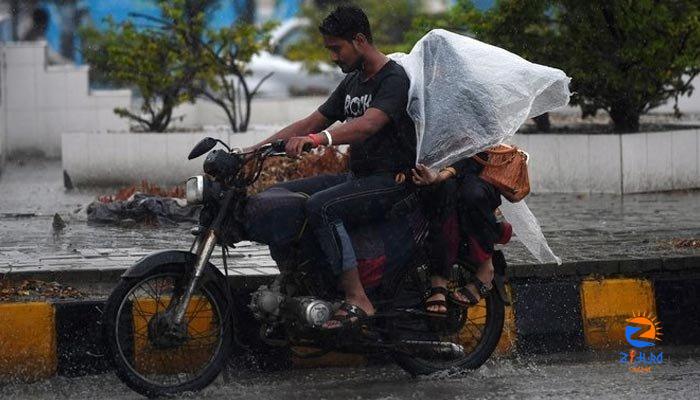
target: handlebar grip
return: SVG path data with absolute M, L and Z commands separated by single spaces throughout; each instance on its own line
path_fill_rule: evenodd
M 285 152 L 285 148 L 286 142 L 285 140 L 278 140 L 276 141 L 271 143 L 271 146 L 274 152 L 281 153 Z M 313 147 L 311 143 L 307 143 L 302 147 L 302 152 L 309 152 Z

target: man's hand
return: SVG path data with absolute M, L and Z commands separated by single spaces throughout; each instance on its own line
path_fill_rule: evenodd
M 299 136 L 295 137 L 292 137 L 288 139 L 285 146 L 285 150 L 288 156 L 292 157 L 296 157 L 300 155 L 303 151 L 304 146 L 308 144 L 311 148 L 315 148 L 317 146 L 314 142 L 310 137 L 306 136 Z
M 439 173 L 429 168 L 422 164 L 417 164 L 416 168 L 412 169 L 412 179 L 415 184 L 420 186 L 430 185 L 439 182 Z

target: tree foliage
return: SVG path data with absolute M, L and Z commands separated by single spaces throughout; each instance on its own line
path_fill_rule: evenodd
M 605 110 L 610 115 L 617 131 L 637 131 L 639 127 L 639 116 L 671 99 L 677 100 L 679 96 L 693 93 L 691 81 L 700 71 L 700 4 L 695 0 L 658 1 L 654 0 L 601 0 L 586 2 L 562 0 L 557 3 L 559 11 L 555 21 L 560 31 L 559 45 L 563 54 L 560 66 L 572 76 L 572 88 L 576 93 L 572 102 L 581 106 L 585 114 L 593 114 L 598 110 Z
M 234 26 L 211 29 L 206 26 L 207 14 L 211 12 L 218 0 L 157 0 L 161 16 L 133 14 L 134 23 L 130 21 L 119 24 L 108 20 L 108 28 L 102 31 L 92 28 L 84 28 L 81 33 L 85 58 L 92 67 L 93 79 L 109 84 L 134 86 L 142 98 L 141 112 L 137 113 L 124 109 L 115 109 L 116 113 L 134 120 L 146 130 L 160 132 L 165 131 L 172 118 L 173 110 L 177 105 L 200 98 L 207 98 L 222 108 L 226 114 L 233 131 L 246 131 L 250 117 L 250 104 L 257 88 L 248 88 L 245 78 L 248 72 L 245 66 L 255 54 L 269 46 L 269 32 L 274 26 L 273 22 L 259 26 L 239 21 Z
M 479 39 L 511 51 L 533 62 L 560 68 L 572 77 L 572 104 L 581 106 L 584 116 L 603 110 L 609 114 L 617 132 L 638 131 L 640 115 L 672 99 L 692 93 L 691 81 L 700 71 L 700 4 L 695 0 L 656 1 L 652 0 L 593 0 L 584 2 L 576 0 L 501 0 L 489 11 L 482 13 L 474 9 L 470 0 L 459 0 L 445 16 L 421 17 L 414 22 L 415 36 L 419 37 L 432 28 L 440 27 L 460 32 L 469 32 Z
M 319 6 L 308 3 L 302 6 L 300 16 L 308 19 L 310 23 L 306 30 L 305 39 L 291 46 L 286 55 L 289 59 L 304 61 L 306 66 L 312 71 L 317 69 L 318 63 L 329 60 L 328 53 L 324 47 L 318 28 L 324 17 L 340 4 L 353 4 L 362 8 L 367 14 L 372 30 L 374 44 L 385 53 L 410 50 L 411 45 L 408 36 L 412 23 L 420 14 L 420 0 L 401 0 L 383 1 L 361 0 L 347 0 L 343 1 L 321 2 Z
M 192 72 L 187 70 L 182 64 L 178 52 L 171 50 L 177 47 L 175 38 L 156 31 L 137 29 L 133 23 L 129 22 L 118 25 L 109 19 L 107 30 L 101 31 L 91 27 L 81 30 L 84 58 L 91 66 L 91 78 L 105 84 L 134 87 L 142 99 L 140 113 L 123 108 L 118 108 L 114 110 L 118 115 L 129 118 L 139 124 L 145 130 L 162 133 L 170 123 L 174 107 L 193 98 L 183 83 L 192 78 Z

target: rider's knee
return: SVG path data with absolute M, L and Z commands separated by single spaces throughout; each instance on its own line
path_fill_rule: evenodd
M 316 218 L 321 218 L 325 204 L 325 200 L 319 196 L 312 195 L 306 202 L 305 206 L 306 210 L 306 214 L 309 219 L 312 220 Z

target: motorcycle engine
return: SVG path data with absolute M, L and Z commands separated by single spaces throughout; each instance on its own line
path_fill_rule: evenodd
M 299 318 L 308 325 L 314 327 L 319 327 L 331 318 L 333 311 L 333 305 L 326 301 L 311 297 L 297 297 L 291 299 L 290 303 L 295 303 L 294 306 L 298 319 Z
M 270 320 L 276 320 L 279 318 L 280 310 L 280 306 L 285 297 L 278 290 L 272 290 L 265 285 L 261 285 L 252 295 L 249 307 L 257 319 L 269 321 Z
M 261 286 L 257 291 L 252 294 L 249 307 L 257 319 L 271 322 L 280 320 L 280 314 L 284 311 L 286 318 L 292 317 L 293 319 L 301 321 L 303 325 L 314 327 L 319 327 L 329 320 L 334 310 L 333 305 L 326 301 L 312 297 L 289 297 L 285 296 L 278 291 L 273 290 L 265 286 Z

